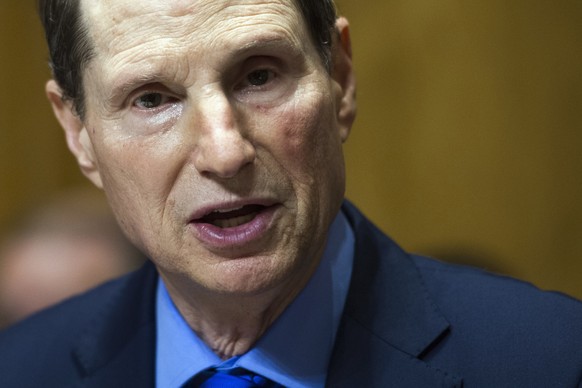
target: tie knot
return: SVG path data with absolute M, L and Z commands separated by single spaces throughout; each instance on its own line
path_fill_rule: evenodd
M 272 388 L 281 387 L 280 385 L 262 376 L 240 367 L 234 367 L 230 368 L 211 368 L 203 371 L 197 374 L 182 386 L 182 388 L 259 388 Z

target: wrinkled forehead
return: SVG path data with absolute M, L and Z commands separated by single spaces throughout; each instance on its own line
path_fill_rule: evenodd
M 97 49 L 102 45 L 104 49 L 118 44 L 122 38 L 130 44 L 132 39 L 145 39 L 144 34 L 149 34 L 152 39 L 163 39 L 189 30 L 193 36 L 222 30 L 235 32 L 241 27 L 252 24 L 256 27 L 277 23 L 283 27 L 295 30 L 305 28 L 301 14 L 295 0 L 154 0 L 81 0 L 81 10 L 90 35 Z
M 145 0 L 138 2 L 134 0 L 81 0 L 81 13 L 94 54 L 84 73 L 84 79 L 87 90 L 91 88 L 91 80 L 95 82 L 94 90 L 111 90 L 128 78 L 133 78 L 137 75 L 143 78 L 148 74 L 156 74 L 157 78 L 190 85 L 198 79 L 209 74 L 226 74 L 226 70 L 254 47 L 277 42 L 270 52 L 287 53 L 296 57 L 300 56 L 321 64 L 320 59 L 300 10 L 294 0 Z
M 290 7 L 298 11 L 296 0 L 140 0 L 139 2 L 132 0 L 81 0 L 81 7 L 84 13 L 93 15 L 97 17 L 104 13 L 114 14 L 120 19 L 127 17 L 142 17 L 148 14 L 154 14 L 161 13 L 176 17 L 195 14 L 202 14 L 214 11 L 229 9 L 235 13 L 248 7 L 275 7 L 279 6 Z

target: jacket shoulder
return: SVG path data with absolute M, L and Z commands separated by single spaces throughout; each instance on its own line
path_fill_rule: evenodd
M 468 309 L 482 309 L 494 314 L 503 314 L 504 310 L 508 316 L 524 314 L 537 314 L 542 321 L 549 321 L 553 320 L 551 315 L 541 314 L 552 312 L 569 315 L 578 316 L 582 315 L 582 302 L 563 293 L 552 291 L 544 291 L 530 283 L 506 276 L 467 266 L 446 263 L 433 259 L 415 255 L 411 255 L 413 261 L 418 269 L 425 284 L 439 305 L 450 306 L 448 310 L 464 306 L 464 312 Z M 469 304 L 462 302 L 470 300 L 474 301 Z M 578 329 L 582 328 L 575 322 Z
M 0 386 L 34 386 L 38 384 L 48 386 L 67 386 L 82 374 L 78 362 L 72 354 L 81 343 L 84 347 L 83 339 L 88 331 L 95 330 L 96 325 L 112 325 L 116 321 L 132 321 L 133 317 L 119 315 L 125 308 L 120 304 L 126 304 L 127 315 L 133 313 L 127 293 L 137 293 L 139 284 L 143 283 L 144 269 L 106 283 L 81 295 L 69 299 L 55 306 L 40 312 L 21 322 L 0 332 Z
M 351 286 L 343 315 L 372 335 L 367 340 L 378 339 L 388 346 L 382 349 L 394 349 L 427 367 L 458 377 L 468 386 L 507 387 L 579 386 L 582 381 L 582 303 L 563 294 L 543 291 L 528 283 L 468 267 L 449 264 L 407 253 L 363 216 L 354 206 L 347 202 L 342 207 L 356 233 L 356 251 Z M 359 346 L 362 358 L 373 350 L 362 341 L 352 341 L 349 346 Z M 403 382 L 420 374 L 419 370 L 402 377 Z
M 431 297 L 450 324 L 449 333 L 426 354 L 425 358 L 440 367 L 454 370 L 465 369 L 458 372 L 467 377 L 466 384 L 471 383 L 470 376 L 477 376 L 485 370 L 498 371 L 491 374 L 490 384 L 503 387 L 517 373 L 537 378 L 530 386 L 553 386 L 552 376 L 565 376 L 573 371 L 578 371 L 578 379 L 582 378 L 582 357 L 579 352 L 582 347 L 582 302 L 559 292 L 544 291 L 527 282 L 469 267 L 449 264 L 418 256 L 411 256 Z

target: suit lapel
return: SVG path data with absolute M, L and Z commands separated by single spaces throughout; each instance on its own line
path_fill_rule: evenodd
M 345 203 L 343 208 L 354 230 L 356 237 L 355 257 L 351 283 L 329 370 L 328 387 L 355 386 L 378 387 L 449 387 L 460 386 L 461 380 L 422 361 L 422 356 L 430 351 L 431 346 L 447 334 L 449 324 L 431 299 L 411 258 L 365 219 L 351 204 Z
M 154 266 L 148 262 L 141 270 L 127 278 L 124 285 L 118 289 L 117 293 L 111 297 L 106 307 L 97 313 L 96 317 L 80 339 L 73 353 L 83 377 L 82 386 L 89 387 L 126 386 L 153 387 L 155 379 L 155 292 L 157 275 Z
M 461 380 L 427 364 L 423 361 L 393 347 L 383 339 L 377 336 L 361 324 L 348 317 L 344 321 L 339 333 L 329 371 L 326 385 L 333 388 L 352 387 L 382 388 L 387 387 L 407 388 L 462 387 Z

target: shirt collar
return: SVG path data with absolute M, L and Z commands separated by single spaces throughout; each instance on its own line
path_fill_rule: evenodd
M 348 290 L 353 261 L 354 247 L 354 235 L 344 215 L 340 212 L 330 227 L 327 244 L 321 262 L 307 285 L 260 339 L 251 350 L 236 360 L 236 365 L 262 375 L 285 386 L 324 387 L 328 365 Z M 156 375 L 156 386 L 160 388 L 179 386 L 201 370 L 223 363 L 189 327 L 173 303 L 160 277 L 158 284 L 156 308 L 157 330 Z

